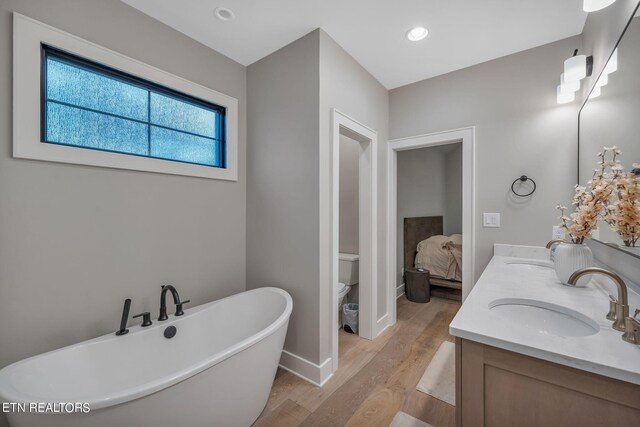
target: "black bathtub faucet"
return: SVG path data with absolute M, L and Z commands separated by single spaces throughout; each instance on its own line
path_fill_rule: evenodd
M 181 301 L 179 295 L 177 291 L 173 285 L 163 285 L 162 288 L 160 302 L 160 313 L 158 319 L 159 321 L 168 320 L 167 312 L 166 301 L 166 295 L 167 291 L 171 292 L 173 299 L 173 301 L 176 306 L 175 316 L 180 316 L 184 314 L 183 305 L 190 302 L 190 300 L 185 301 Z

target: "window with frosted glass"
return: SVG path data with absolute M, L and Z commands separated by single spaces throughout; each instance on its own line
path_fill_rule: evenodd
M 42 142 L 182 162 L 213 167 L 225 168 L 224 108 L 119 71 L 47 46 L 43 46 L 42 83 Z

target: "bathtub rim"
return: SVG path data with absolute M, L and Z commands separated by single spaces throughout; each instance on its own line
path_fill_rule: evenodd
M 157 392 L 190 378 L 249 348 L 272 335 L 283 326 L 287 325 L 293 306 L 293 301 L 289 293 L 282 289 L 274 287 L 261 287 L 239 293 L 184 310 L 185 314 L 177 318 L 173 316 L 167 320 L 154 322 L 152 326 L 144 328 L 138 325 L 129 328 L 130 333 L 123 337 L 118 337 L 112 332 L 105 335 L 26 358 L 8 365 L 0 370 L 0 401 L 26 403 L 32 402 L 57 403 L 61 400 L 27 395 L 20 392 L 11 385 L 10 376 L 17 368 L 35 359 L 48 356 L 59 352 L 72 350 L 82 346 L 93 345 L 107 341 L 125 338 L 131 339 L 135 335 L 156 329 L 163 328 L 224 301 L 245 294 L 271 292 L 276 292 L 285 298 L 286 305 L 283 312 L 267 327 L 229 347 L 212 355 L 189 367 L 176 371 L 150 382 L 145 383 L 116 392 L 97 397 L 90 395 L 88 399 L 79 401 L 89 404 L 92 411 L 116 405 L 138 399 Z

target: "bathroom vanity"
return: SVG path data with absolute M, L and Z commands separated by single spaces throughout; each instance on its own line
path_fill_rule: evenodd
M 572 425 L 589 426 L 618 425 L 640 425 L 640 346 L 623 341 L 622 332 L 612 329 L 612 322 L 605 317 L 609 309 L 609 294 L 616 295 L 615 287 L 607 278 L 594 276 L 585 287 L 573 288 L 560 284 L 549 258 L 549 251 L 543 248 L 496 245 L 493 258 L 471 292 L 450 326 L 450 333 L 456 337 L 456 417 L 458 426 L 512 426 Z M 629 304 L 632 310 L 640 307 L 640 298 L 636 288 L 629 286 Z

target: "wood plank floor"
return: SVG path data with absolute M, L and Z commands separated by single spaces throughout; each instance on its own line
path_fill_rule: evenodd
M 448 326 L 460 306 L 458 302 L 434 298 L 427 304 L 411 303 L 403 295 L 398 301 L 397 323 L 372 342 L 341 331 L 339 337 L 339 369 L 321 389 L 279 368 L 266 408 L 253 426 L 287 427 L 292 426 L 368 426 L 388 427 L 397 411 L 401 410 L 436 427 L 455 426 L 455 407 L 416 390 L 416 385 L 443 340 L 454 341 L 448 333 Z

